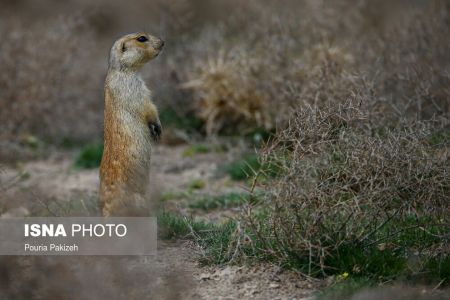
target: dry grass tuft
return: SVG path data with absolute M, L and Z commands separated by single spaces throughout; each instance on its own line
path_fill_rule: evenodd
M 258 62 L 255 62 L 246 52 L 241 52 L 231 53 L 227 55 L 222 52 L 214 59 L 209 59 L 203 64 L 199 66 L 198 72 L 191 74 L 192 80 L 182 85 L 183 87 L 192 89 L 194 93 L 194 97 L 198 99 L 195 105 L 195 110 L 199 118 L 205 122 L 206 131 L 208 135 L 216 134 L 220 132 L 226 132 L 242 130 L 256 127 L 260 127 L 268 129 L 272 127 L 269 111 L 269 101 L 268 96 L 259 90 L 257 80 L 254 76 L 255 70 L 258 66 Z

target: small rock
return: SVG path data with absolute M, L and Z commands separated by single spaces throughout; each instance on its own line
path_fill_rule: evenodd
M 270 283 L 269 286 L 269 288 L 276 289 L 280 287 L 280 285 L 276 283 Z
M 278 276 L 274 275 L 272 276 L 271 276 L 270 280 L 271 278 L 271 280 L 276 282 L 280 282 L 281 280 Z
M 199 276 L 199 280 L 201 280 L 205 281 L 211 279 L 211 275 L 206 273 L 201 273 Z

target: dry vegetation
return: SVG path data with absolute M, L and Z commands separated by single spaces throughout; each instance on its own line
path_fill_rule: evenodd
M 247 206 L 237 224 L 226 229 L 229 236 L 218 243 L 220 262 L 237 261 L 237 257 L 267 259 L 296 269 L 309 276 L 337 275 L 347 272 L 352 276 L 368 276 L 377 280 L 390 280 L 396 278 L 425 278 L 449 285 L 449 200 L 450 26 L 450 3 L 444 0 L 344 1 L 287 0 L 283 1 L 256 0 L 246 1 L 163 0 L 137 1 L 131 8 L 118 1 L 100 1 L 98 5 L 106 5 L 106 9 L 99 9 L 83 1 L 69 1 L 66 6 L 55 5 L 53 13 L 41 11 L 31 15 L 32 1 L 24 0 L 4 5 L 0 29 L 3 38 L 0 55 L 0 157 L 4 162 L 34 154 L 40 144 L 58 145 L 66 141 L 97 141 L 101 138 L 102 86 L 110 44 L 121 33 L 143 29 L 165 38 L 167 46 L 164 53 L 144 73 L 152 88 L 166 127 L 181 125 L 179 129 L 192 133 L 189 120 L 200 119 L 199 135 L 243 134 L 259 129 L 277 131 L 261 153 L 263 168 L 256 175 L 253 187 L 263 198 Z M 275 167 L 270 177 L 260 173 Z M 224 241 L 229 242 L 229 249 L 222 250 Z M 16 18 L 7 16 L 13 11 Z
M 273 144 L 264 153 L 262 160 L 278 167 L 280 175 L 262 187 L 266 192 L 266 198 L 256 207 L 250 206 L 243 220 L 254 238 L 253 242 L 263 253 L 254 252 L 257 256 L 263 255 L 300 270 L 308 275 L 321 276 L 349 272 L 355 276 L 363 275 L 389 279 L 401 276 L 435 276 L 448 281 L 449 230 L 448 216 L 450 212 L 449 201 L 450 183 L 448 179 L 449 167 L 447 162 L 449 158 L 448 145 L 435 145 L 430 129 L 439 125 L 428 123 L 419 123 L 404 125 L 397 129 L 375 128 L 371 127 L 366 116 L 358 108 L 348 105 L 301 109 L 296 112 L 287 129 L 279 133 Z
M 80 32 L 90 38 L 89 30 L 82 20 L 75 17 L 69 18 L 59 18 L 36 25 L 31 31 L 24 22 L 18 20 L 10 23 L 3 19 L 1 28 L 3 40 L 0 58 L 2 69 L 0 80 L 1 91 L 0 96 L 0 117 L 2 124 L 0 135 L 2 146 L 0 151 L 2 156 L 11 158 L 19 152 L 23 146 L 35 147 L 39 138 L 59 142 L 66 137 L 77 139 L 99 132 L 100 120 L 97 110 L 101 107 L 100 103 L 92 103 L 96 95 L 95 91 L 101 83 L 101 78 L 88 78 L 85 73 L 86 69 L 78 67 L 78 63 L 89 58 L 89 53 L 84 50 L 93 46 L 93 41 L 78 37 Z M 80 116 L 87 122 L 80 122 Z M 80 43 L 85 46 L 80 49 Z
M 182 87 L 193 89 L 194 93 L 194 97 L 198 99 L 195 105 L 195 110 L 199 118 L 205 122 L 205 130 L 208 135 L 216 134 L 220 132 L 224 133 L 227 129 L 231 129 L 231 134 L 239 129 L 241 133 L 259 127 L 270 129 L 272 125 L 270 117 L 270 103 L 267 95 L 262 92 L 258 85 L 258 79 L 253 76 L 256 63 L 244 52 L 236 55 L 230 54 L 231 57 L 226 56 L 221 52 L 215 60 L 209 59 L 205 64 L 203 61 L 199 68 L 199 78 L 183 84 Z
M 383 117 L 371 119 L 396 122 L 399 118 L 428 119 L 436 115 L 447 116 L 449 112 L 449 81 L 448 4 L 444 1 L 419 1 L 413 5 L 406 1 L 382 1 L 376 5 L 362 1 L 319 2 L 315 1 L 284 1 L 283 5 L 270 1 L 222 1 L 211 3 L 199 0 L 157 1 L 137 1 L 132 8 L 125 11 L 119 2 L 100 2 L 95 6 L 82 1 L 53 6 L 53 11 L 45 11 L 26 0 L 4 4 L 1 26 L 3 40 L 0 61 L 2 65 L 0 105 L 2 156 L 9 157 L 12 149 L 19 153 L 40 141 L 55 143 L 99 140 L 101 135 L 102 81 L 106 67 L 106 56 L 112 40 L 123 32 L 146 29 L 164 37 L 169 43 L 165 53 L 144 72 L 164 113 L 169 110 L 175 118 L 188 119 L 195 115 L 203 122 L 203 129 L 207 134 L 248 132 L 256 128 L 268 129 L 285 125 L 290 115 L 291 108 L 306 104 L 317 105 L 327 102 L 341 103 L 349 98 L 359 97 L 366 112 Z

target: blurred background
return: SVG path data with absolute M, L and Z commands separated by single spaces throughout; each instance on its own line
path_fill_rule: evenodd
M 3 0 L 0 4 L 0 29 L 3 40 L 0 46 L 0 123 L 0 159 L 5 160 L 45 155 L 43 147 L 76 145 L 81 143 L 102 141 L 103 82 L 107 68 L 108 51 L 114 40 L 126 33 L 144 30 L 166 40 L 165 52 L 144 69 L 144 78 L 153 91 L 166 132 L 164 143 L 177 143 L 184 139 L 218 135 L 245 135 L 260 130 L 269 132 L 287 121 L 293 108 L 307 104 L 338 103 L 357 98 L 375 121 L 397 121 L 404 118 L 421 119 L 449 115 L 449 1 L 365 1 L 361 0 L 321 1 L 306 0 L 296 1 L 237 1 L 178 0 L 170 1 L 109 1 Z

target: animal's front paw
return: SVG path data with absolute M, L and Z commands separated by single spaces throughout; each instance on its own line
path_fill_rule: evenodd
M 150 122 L 148 124 L 150 131 L 151 136 L 154 141 L 159 141 L 161 137 L 162 131 L 161 124 L 158 122 Z

